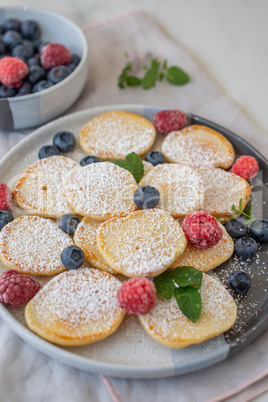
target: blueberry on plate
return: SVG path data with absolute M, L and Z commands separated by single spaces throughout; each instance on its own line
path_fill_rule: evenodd
M 60 155 L 60 152 L 58 148 L 52 145 L 45 145 L 40 149 L 38 154 L 39 158 L 39 159 L 43 159 L 48 157 L 56 155 Z
M 70 270 L 79 268 L 84 263 L 85 257 L 83 250 L 76 246 L 69 246 L 64 249 L 63 250 L 61 254 L 61 261 L 65 268 L 69 269 Z
M 229 288 L 237 293 L 247 293 L 249 290 L 251 286 L 251 280 L 250 276 L 246 273 L 241 271 L 235 271 L 229 276 L 228 280 L 228 284 Z
M 21 23 L 21 33 L 24 38 L 33 40 L 39 38 L 41 33 L 40 29 L 38 25 L 35 21 L 30 20 L 26 20 Z
M 87 156 L 85 157 L 80 161 L 80 165 L 83 166 L 89 165 L 89 164 L 101 162 L 99 158 L 95 156 Z
M 49 88 L 53 86 L 53 84 L 45 80 L 42 80 L 38 82 L 33 86 L 32 91 L 33 93 L 42 91 Z
M 3 35 L 5 32 L 5 27 L 4 29 L 3 25 L 0 25 L 0 35 Z
M 10 18 L 11 19 L 6 19 L 3 24 L 5 31 L 9 31 L 11 30 L 18 31 L 19 33 L 21 26 L 21 22 L 19 20 Z
M 260 242 L 264 242 L 268 241 L 268 221 L 267 219 L 264 219 L 256 221 L 251 225 L 250 232 L 253 238 L 256 240 Z
M 17 93 L 17 92 L 16 88 L 13 88 L 7 87 L 3 85 L 1 85 L 0 88 L 0 98 L 5 98 L 14 97 Z
M 80 59 L 81 60 L 79 56 L 75 54 L 72 54 L 72 56 L 71 63 L 75 64 L 76 66 L 80 63 Z
M 236 254 L 244 259 L 245 259 L 253 257 L 256 253 L 258 249 L 258 247 L 257 243 L 253 238 L 249 237 L 243 237 L 239 239 L 238 239 L 235 244 L 235 252 L 238 253 Z
M 23 43 L 23 39 L 19 32 L 11 30 L 5 33 L 2 38 L 2 42 L 7 46 L 11 48 L 13 48 L 16 46 Z
M 165 159 L 163 155 L 163 154 L 157 151 L 151 151 L 149 152 L 148 152 L 145 158 L 145 160 L 149 162 L 155 166 L 159 164 L 161 164 L 165 163 Z
M 71 69 L 66 66 L 58 66 L 53 68 L 48 72 L 47 76 L 47 80 L 54 84 L 56 84 L 60 82 L 72 73 Z
M 68 64 L 67 66 L 71 71 L 72 72 L 76 69 L 77 65 L 73 63 Z
M 34 55 L 33 47 L 32 49 L 30 46 L 24 44 L 20 44 L 16 46 L 12 49 L 12 51 L 11 55 L 18 58 L 22 57 L 27 60 L 28 59 Z
M 159 202 L 160 198 L 160 194 L 158 190 L 154 187 L 147 185 L 139 187 L 135 192 L 134 195 L 134 202 L 139 208 L 144 209 L 154 208 Z
M 57 133 L 56 133 L 53 139 L 53 144 L 62 152 L 68 152 L 72 151 L 75 147 L 76 143 L 76 140 L 74 136 L 71 132 L 67 131 L 61 131 Z
M 226 223 L 225 227 L 230 236 L 237 239 L 246 236 L 248 231 L 247 226 L 243 224 L 243 222 L 237 219 L 232 219 Z
M 42 67 L 38 65 L 33 65 L 29 67 L 28 80 L 32 85 L 34 85 L 38 82 L 46 79 L 46 70 Z
M 16 97 L 21 96 L 23 96 L 31 93 L 32 89 L 32 85 L 27 81 L 26 80 L 18 90 L 17 94 L 15 95 Z
M 27 61 L 28 66 L 30 67 L 35 65 L 36 66 L 40 66 L 40 59 L 39 55 L 35 55 L 35 56 L 29 58 Z
M 72 214 L 65 214 L 60 218 L 59 225 L 60 229 L 62 230 L 69 235 L 73 236 L 75 232 L 77 227 L 80 222 L 76 215 Z
M 5 226 L 9 223 L 14 220 L 14 218 L 10 211 L 4 210 L 0 210 L 0 231 L 2 230 L 4 226 Z

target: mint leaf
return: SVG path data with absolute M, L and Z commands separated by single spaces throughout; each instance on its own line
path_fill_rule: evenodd
M 141 157 L 134 152 L 132 152 L 132 153 L 126 156 L 126 161 L 128 168 L 128 169 L 133 175 L 137 183 L 139 183 L 142 178 L 144 174 L 144 167 L 143 162 Z
M 242 213 L 242 205 L 243 199 L 241 198 L 239 202 L 239 209 Z
M 148 69 L 143 79 L 142 80 L 142 85 L 143 89 L 149 89 L 152 87 L 154 87 L 158 77 L 158 71 L 154 69 Z
M 175 287 L 173 281 L 173 272 L 171 271 L 165 271 L 160 275 L 156 277 L 154 277 L 153 281 L 155 285 L 156 289 L 158 295 L 164 297 L 165 299 L 169 299 L 174 295 L 174 291 Z
M 167 69 L 166 76 L 167 80 L 172 84 L 177 85 L 183 85 L 187 83 L 190 79 L 188 75 L 180 68 L 176 66 L 172 66 Z
M 139 78 L 135 76 L 127 76 L 125 79 L 127 85 L 130 86 L 137 86 L 141 85 L 142 80 Z
M 236 211 L 236 208 L 234 203 L 231 207 L 231 211 Z
M 177 268 L 173 270 L 173 279 L 175 283 L 176 284 L 180 287 L 192 286 L 196 289 L 200 289 L 202 281 L 202 272 L 193 267 L 189 266 L 184 266 L 182 267 L 177 267 Z
M 193 322 L 195 323 L 198 319 L 200 317 L 202 306 L 201 296 L 197 289 L 192 288 L 194 287 L 187 286 L 185 287 L 175 288 L 174 293 L 174 295 L 177 301 L 179 307 L 184 315 Z
M 115 163 L 114 164 L 127 170 L 129 170 L 128 167 L 128 166 L 125 160 L 112 160 L 111 163 Z
M 125 84 L 127 75 L 128 73 L 132 68 L 132 65 L 129 61 L 123 69 L 121 73 L 118 78 L 118 85 L 121 89 L 125 88 Z
M 244 211 L 244 215 L 248 217 L 249 218 L 251 218 L 252 212 L 252 206 L 248 206 L 245 212 Z

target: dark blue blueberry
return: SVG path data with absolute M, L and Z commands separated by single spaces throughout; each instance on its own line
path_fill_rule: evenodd
M 243 222 L 237 219 L 232 219 L 226 223 L 225 227 L 230 236 L 237 239 L 246 236 L 248 231 L 247 226 L 242 223 Z
M 76 66 L 80 63 L 80 59 L 81 60 L 79 56 L 75 54 L 72 54 L 72 56 L 71 63 L 75 64 Z
M 62 152 L 69 152 L 73 150 L 76 144 L 76 140 L 74 136 L 71 132 L 67 131 L 63 131 L 56 133 L 53 139 L 53 144 Z
M 73 63 L 68 64 L 67 66 L 71 71 L 72 72 L 76 69 L 77 65 Z
M 15 88 L 5 87 L 7 86 L 1 85 L 0 88 L 0 98 L 5 98 L 14 97 L 17 93 L 17 89 Z
M 249 237 L 243 237 L 239 239 L 238 239 L 235 244 L 235 251 L 237 254 L 238 255 L 244 259 L 250 258 L 254 256 L 256 253 L 258 249 L 258 247 L 257 243 L 253 238 Z
M 252 236 L 255 240 L 260 242 L 264 242 L 268 241 L 268 221 L 267 219 L 264 219 L 256 221 L 251 225 L 250 232 Z
M 19 32 L 20 32 L 21 24 L 21 22 L 19 20 L 10 18 L 11 19 L 6 19 L 3 24 L 3 26 L 6 32 L 7 31 L 13 30 Z
M 64 249 L 63 250 L 61 254 L 61 261 L 65 268 L 69 269 L 70 270 L 79 268 L 84 263 L 85 257 L 83 250 L 76 246 L 69 246 Z
M 72 214 L 65 214 L 67 215 L 63 215 L 60 219 L 59 224 L 60 229 L 62 230 L 69 235 L 74 235 L 75 232 L 77 227 L 80 222 L 76 215 Z
M 31 93 L 32 91 L 32 85 L 28 82 L 26 80 L 18 90 L 17 94 L 15 95 L 16 97 L 21 96 L 23 96 Z
M 134 195 L 134 202 L 139 208 L 144 209 L 154 208 L 159 202 L 160 198 L 160 194 L 158 190 L 154 187 L 147 185 L 139 187 L 135 192 Z
M 21 23 L 21 33 L 24 38 L 33 40 L 39 38 L 41 33 L 39 26 L 35 21 L 30 20 L 26 20 Z
M 0 55 L 2 55 L 6 54 L 7 49 L 5 44 L 2 42 L 0 42 Z
M 58 148 L 52 145 L 45 145 L 40 149 L 38 154 L 39 158 L 40 159 L 41 159 L 56 155 L 60 155 L 60 152 Z
M 43 41 L 39 44 L 38 51 L 38 53 L 41 54 L 42 48 L 51 42 Z
M 83 166 L 90 165 L 88 164 L 96 163 L 100 162 L 100 159 L 98 157 L 94 156 L 88 156 L 84 157 L 80 162 L 80 165 Z
M 27 61 L 27 63 L 29 67 L 34 66 L 41 66 L 40 63 L 40 57 L 37 55 L 33 56 L 35 57 L 30 57 Z
M 43 43 L 40 39 L 36 39 L 32 41 L 34 47 L 34 51 L 37 53 L 39 53 L 39 48 L 42 43 Z
M 8 31 L 3 35 L 2 40 L 2 42 L 11 49 L 18 45 L 22 44 L 23 40 L 23 39 L 19 32 L 10 30 L 12 31 Z
M 5 226 L 9 223 L 14 220 L 14 218 L 10 211 L 4 210 L 0 210 L 0 231 L 2 230 L 4 226 Z
M 22 44 L 15 46 L 12 50 L 11 54 L 14 58 L 15 57 L 21 58 L 22 57 L 27 60 L 28 59 L 34 55 L 34 53 L 33 48 L 29 47 L 30 46 L 23 44 Z
M 149 152 L 148 152 L 145 158 L 145 160 L 149 162 L 155 166 L 159 164 L 161 164 L 165 163 L 165 159 L 163 155 L 163 154 L 157 151 L 151 151 Z
M 1 24 L 0 27 L 0 35 L 4 34 L 5 32 L 5 30 L 3 26 Z
M 34 93 L 42 91 L 49 88 L 53 86 L 53 84 L 45 80 L 42 80 L 38 82 L 33 86 L 32 91 Z
M 30 83 L 34 85 L 35 84 L 40 81 L 46 79 L 46 71 L 43 67 L 36 65 L 34 65 L 29 67 L 28 79 Z
M 58 66 L 53 68 L 48 72 L 47 76 L 47 80 L 54 84 L 56 84 L 60 82 L 68 76 L 70 75 L 72 71 L 66 66 Z
M 246 273 L 241 271 L 235 271 L 229 276 L 228 281 L 228 286 L 229 286 L 231 290 L 235 291 L 237 293 L 247 293 L 249 290 L 251 286 L 251 280 L 250 276 Z

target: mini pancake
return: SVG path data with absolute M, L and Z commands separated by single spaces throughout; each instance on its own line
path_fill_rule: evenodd
M 183 252 L 186 247 L 187 242 L 183 230 L 177 221 L 166 211 L 155 209 L 134 211 L 125 218 L 115 218 L 105 222 L 100 225 L 97 231 L 97 244 L 100 252 L 105 261 L 116 271 L 128 277 L 143 276 L 156 276 L 166 270 L 179 255 Z
M 96 156 L 102 159 L 108 160 L 117 159 L 123 159 L 132 152 L 134 152 L 141 156 L 146 154 L 150 149 L 155 141 L 156 131 L 152 123 L 143 117 L 138 115 L 122 111 L 113 111 L 97 116 L 81 129 L 79 140 L 81 146 L 87 154 Z
M 202 310 L 199 319 L 194 323 L 185 316 L 179 308 L 175 296 L 168 300 L 158 296 L 155 305 L 147 314 L 139 316 L 139 319 L 146 332 L 155 340 L 164 345 L 176 349 L 183 348 L 193 344 L 198 344 L 209 339 L 217 336 L 230 329 L 236 321 L 237 313 L 237 307 L 232 297 L 219 281 L 208 275 L 203 274 L 203 278 L 201 288 Z
M 235 153 L 232 145 L 223 135 L 208 127 L 201 125 L 191 125 L 177 132 L 175 131 L 168 134 L 162 143 L 161 150 L 165 157 L 169 162 L 178 163 L 193 167 L 200 167 L 215 168 L 220 167 L 227 169 L 231 167 L 234 161 Z
M 109 162 L 104 162 L 100 163 L 95 163 L 82 167 L 75 167 L 69 176 L 65 186 L 65 194 L 68 202 L 73 212 L 83 216 L 98 220 L 106 220 L 114 217 L 125 216 L 132 211 L 136 209 L 133 199 L 134 193 L 138 187 L 133 176 L 129 171 Z
M 17 203 L 20 207 L 30 214 L 38 215 L 43 217 L 58 218 L 65 214 L 67 214 L 72 212 L 66 200 L 64 192 L 64 186 L 66 177 L 74 167 L 79 166 L 76 162 L 69 158 L 61 156 L 53 156 L 38 161 L 28 168 L 15 185 L 14 190 L 14 196 Z
M 71 238 L 64 232 L 51 220 L 42 218 L 37 216 L 23 216 L 14 220 L 4 227 L 1 232 L 0 243 L 0 259 L 4 265 L 10 269 L 13 269 L 23 274 L 32 275 L 44 275 L 48 276 L 64 272 L 65 268 L 61 262 L 61 253 L 63 249 L 74 244 Z
M 83 345 L 95 342 L 105 338 L 115 332 L 122 321 L 125 314 L 118 304 L 116 296 L 118 291 L 121 286 L 121 282 L 110 274 L 95 269 L 85 268 L 66 272 L 55 277 L 44 286 L 26 306 L 25 315 L 27 326 L 34 332 L 50 342 L 63 346 L 74 346 Z

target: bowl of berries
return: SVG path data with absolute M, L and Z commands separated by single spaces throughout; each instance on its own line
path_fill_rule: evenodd
M 88 68 L 88 47 L 86 39 L 81 29 L 71 21 L 60 15 L 43 10 L 25 7 L 6 7 L 0 9 L 0 128 L 4 130 L 23 129 L 41 125 L 61 115 L 77 100 L 83 89 L 86 81 Z

